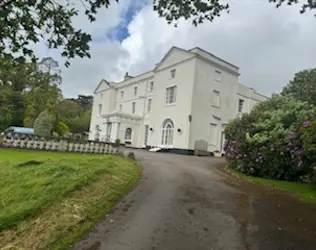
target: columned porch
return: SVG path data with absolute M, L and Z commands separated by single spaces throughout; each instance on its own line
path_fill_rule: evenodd
M 103 120 L 102 136 L 102 140 L 109 142 L 115 142 L 116 139 L 120 139 L 121 143 L 129 144 L 133 146 L 137 147 L 140 140 L 140 136 L 139 132 L 141 124 L 142 117 L 138 115 L 119 112 L 114 112 L 102 116 Z

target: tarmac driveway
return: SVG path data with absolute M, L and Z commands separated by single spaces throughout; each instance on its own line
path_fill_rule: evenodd
M 134 150 L 136 157 L 144 167 L 142 181 L 134 190 L 117 205 L 113 212 L 109 215 L 91 232 L 86 235 L 85 239 L 77 243 L 72 249 L 79 250 L 148 250 L 152 249 L 161 250 L 198 250 L 203 249 L 222 250 L 245 250 L 249 249 L 260 250 L 316 249 L 316 212 L 315 207 L 303 204 L 288 195 L 241 182 L 230 176 L 219 171 L 216 166 L 225 162 L 221 158 L 186 156 L 162 153 L 152 153 L 139 150 Z

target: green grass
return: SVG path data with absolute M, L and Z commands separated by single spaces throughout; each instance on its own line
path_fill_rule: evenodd
M 63 249 L 67 247 L 85 231 L 92 227 L 97 220 L 101 218 L 112 208 L 116 201 L 135 185 L 140 175 L 140 168 L 137 163 L 126 158 L 109 155 L 98 155 L 44 152 L 2 149 L 0 153 L 0 174 L 1 178 L 0 187 L 0 241 L 6 245 L 12 244 L 17 249 Z M 33 233 L 36 237 L 32 238 Z
M 261 178 L 256 177 L 248 176 L 234 169 L 230 168 L 229 167 L 229 171 L 230 171 L 241 179 L 252 183 L 259 184 L 263 185 L 267 187 L 273 187 L 289 192 L 297 197 L 301 200 L 305 202 L 316 204 L 316 190 L 315 186 L 309 184 L 303 183 L 284 181 L 273 180 Z

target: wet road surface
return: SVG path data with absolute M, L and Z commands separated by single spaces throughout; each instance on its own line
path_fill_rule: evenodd
M 188 250 L 249 250 L 281 250 L 298 249 L 303 250 L 316 249 L 316 207 L 304 204 L 289 196 L 277 191 L 242 182 L 235 178 L 218 170 L 217 166 L 224 163 L 223 159 L 204 157 L 187 156 L 159 153 L 151 153 L 139 150 L 134 150 L 136 157 L 144 167 L 142 180 L 138 186 L 118 204 L 111 214 L 106 217 L 93 231 L 87 234 L 83 240 L 74 245 L 74 250 Z

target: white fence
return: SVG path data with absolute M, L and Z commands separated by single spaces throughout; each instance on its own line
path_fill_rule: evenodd
M 8 132 L 10 133 L 3 132 L 0 136 L 0 147 L 11 148 L 25 149 L 36 150 L 53 151 L 68 152 L 87 153 L 94 154 L 118 154 L 120 149 L 119 145 L 111 143 L 92 141 L 77 140 L 73 139 L 52 137 L 43 137 L 32 135 Z

